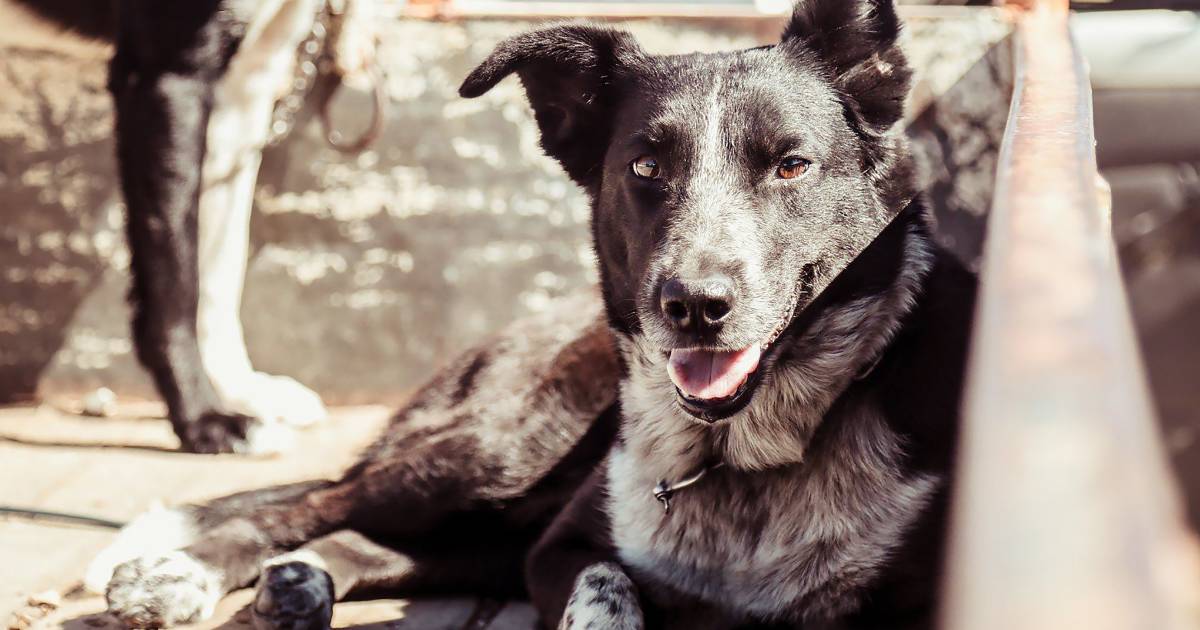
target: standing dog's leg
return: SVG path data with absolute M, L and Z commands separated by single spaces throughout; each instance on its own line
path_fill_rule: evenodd
M 602 505 L 606 498 L 604 487 L 604 469 L 602 465 L 583 483 L 530 552 L 525 568 L 526 581 L 532 602 L 537 609 L 544 627 L 565 630 L 640 630 L 645 624 L 636 587 L 617 562 L 609 535 L 611 525 Z
M 110 74 L 110 88 L 115 98 L 117 146 L 121 181 L 128 210 L 128 230 L 133 278 L 131 296 L 135 310 L 133 328 L 138 357 L 150 371 L 167 404 L 170 418 L 184 449 L 199 452 L 245 451 L 250 448 L 251 417 L 225 412 L 203 368 L 196 335 L 197 287 L 197 208 L 207 128 L 215 84 L 238 45 L 236 18 L 223 9 L 219 0 L 199 0 L 183 3 L 132 0 L 120 3 L 119 36 Z
M 260 2 L 248 18 L 247 32 L 225 75 L 216 86 L 214 107 L 208 126 L 202 190 L 199 203 L 199 291 L 198 330 L 203 363 L 221 400 L 231 409 L 269 422 L 304 425 L 324 419 L 326 410 L 316 394 L 293 379 L 254 371 L 246 351 L 239 311 L 248 253 L 250 215 L 262 150 L 269 136 L 273 106 L 280 94 L 290 88 L 299 43 L 312 28 L 316 9 L 314 0 Z

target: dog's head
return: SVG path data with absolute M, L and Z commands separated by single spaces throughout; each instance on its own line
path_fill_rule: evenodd
M 594 25 L 559 25 L 505 40 L 462 84 L 461 95 L 476 97 L 513 72 L 520 76 L 540 128 L 543 148 L 593 197 L 595 243 L 610 322 L 619 333 L 638 336 L 661 353 L 684 410 L 709 422 L 730 416 L 746 406 L 777 348 L 788 342 L 791 322 L 878 233 L 914 194 L 909 158 L 898 130 L 911 73 L 896 41 L 900 27 L 892 0 L 800 0 L 778 45 L 728 53 L 655 56 L 644 53 L 628 33 Z

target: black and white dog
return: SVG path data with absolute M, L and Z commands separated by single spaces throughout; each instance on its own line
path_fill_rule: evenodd
M 253 615 L 260 628 L 327 627 L 333 601 L 356 593 L 451 591 L 529 594 L 548 628 L 725 628 L 765 625 L 813 628 L 923 628 L 932 625 L 951 479 L 962 373 L 974 297 L 974 278 L 935 243 L 899 127 L 911 73 L 896 41 L 901 26 L 890 0 L 800 0 L 778 45 L 722 54 L 649 56 L 624 32 L 588 25 L 553 26 L 508 39 L 464 81 L 462 95 L 478 97 L 510 73 L 520 76 L 540 128 L 543 147 L 592 198 L 603 305 L 585 296 L 515 327 L 457 360 L 420 391 L 383 436 L 340 480 L 277 487 L 142 516 L 120 535 L 104 562 L 137 556 L 115 568 L 106 590 L 111 613 L 133 626 L 171 625 L 205 617 L 224 593 L 259 581 Z
M 133 335 L 138 358 L 150 372 L 184 450 L 199 452 L 261 452 L 285 448 L 288 426 L 305 426 L 326 416 L 319 396 L 291 378 L 254 371 L 246 351 L 239 314 L 248 250 L 249 220 L 261 152 L 269 137 L 275 100 L 291 88 L 298 46 L 313 27 L 320 0 L 201 0 L 182 2 L 131 0 L 15 0 L 42 18 L 88 37 L 115 40 L 116 49 L 110 67 L 109 86 L 114 99 L 119 172 L 127 209 L 127 226 L 132 272 Z M 365 47 L 361 28 L 343 28 L 338 59 L 342 68 L 354 68 Z M 366 18 L 349 9 L 347 21 L 360 26 Z

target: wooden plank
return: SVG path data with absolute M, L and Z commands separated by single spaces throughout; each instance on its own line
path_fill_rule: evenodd
M 153 502 L 187 502 L 254 487 L 309 478 L 336 476 L 379 432 L 390 412 L 386 407 L 332 408 L 330 421 L 299 433 L 295 451 L 273 458 L 190 455 L 171 451 L 177 443 L 165 419 L 150 417 L 161 412 L 161 405 L 124 405 L 117 417 L 104 419 L 80 417 L 48 406 L 0 408 L 0 503 L 94 515 L 123 520 L 135 516 Z M 104 596 L 81 593 L 74 589 L 88 560 L 115 535 L 111 530 L 0 518 L 0 628 L 118 630 L 124 626 L 106 614 Z M 477 607 L 475 597 L 341 602 L 334 609 L 333 626 L 377 630 L 457 630 L 464 627 Z M 192 630 L 251 630 L 247 607 L 254 593 L 246 588 L 223 599 L 212 618 L 188 627 Z M 526 603 L 510 602 L 481 630 L 518 630 L 534 627 L 535 611 Z M 60 594 L 57 606 L 29 605 L 30 597 L 48 592 Z
M 1097 185 L 1090 91 L 1085 66 L 1069 35 L 1066 0 L 1032 2 L 1017 16 L 1016 83 L 988 229 L 967 391 L 942 625 L 946 629 L 990 630 L 1087 628 L 1091 630 L 1169 630 L 1200 627 L 1197 603 L 1200 583 L 1194 539 L 1184 526 L 1179 498 L 1165 461 L 1147 391 L 1110 232 L 1109 209 Z
M 299 433 L 295 450 L 277 457 L 207 456 L 173 452 L 178 442 L 164 418 L 147 418 L 125 406 L 118 417 L 103 419 L 81 417 L 43 406 L 0 409 L 0 503 L 15 507 L 43 509 L 97 516 L 115 520 L 129 520 L 157 501 L 168 504 L 196 501 L 245 489 L 311 478 L 333 477 L 356 458 L 359 450 L 375 438 L 390 413 L 385 407 L 337 408 L 329 421 Z M 29 596 L 47 590 L 66 592 L 77 582 L 90 558 L 112 538 L 114 531 L 52 524 L 0 517 L 0 619 L 23 605 Z

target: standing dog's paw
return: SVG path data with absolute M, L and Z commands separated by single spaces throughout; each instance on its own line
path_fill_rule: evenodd
M 274 558 L 266 563 L 261 574 L 252 612 L 253 624 L 259 630 L 325 630 L 330 627 L 334 600 L 333 580 L 324 569 L 320 558 L 314 554 L 303 550 Z
M 598 563 L 589 566 L 578 575 L 559 626 L 559 630 L 643 630 L 644 620 L 635 585 L 619 566 L 613 563 Z
M 207 454 L 232 453 L 246 453 L 249 449 L 249 436 L 252 428 L 258 421 L 247 415 L 216 412 L 209 412 L 185 425 L 179 435 L 182 449 L 189 452 Z
M 183 450 L 190 452 L 208 454 L 230 453 L 254 455 L 277 454 L 291 449 L 294 444 L 294 430 L 284 425 L 263 423 L 252 417 L 239 414 L 208 413 L 186 427 L 181 438 Z
M 203 620 L 211 616 L 221 596 L 220 575 L 183 551 L 173 551 L 161 555 L 140 557 L 120 565 L 114 571 L 106 591 L 109 612 L 131 628 L 160 628 Z

